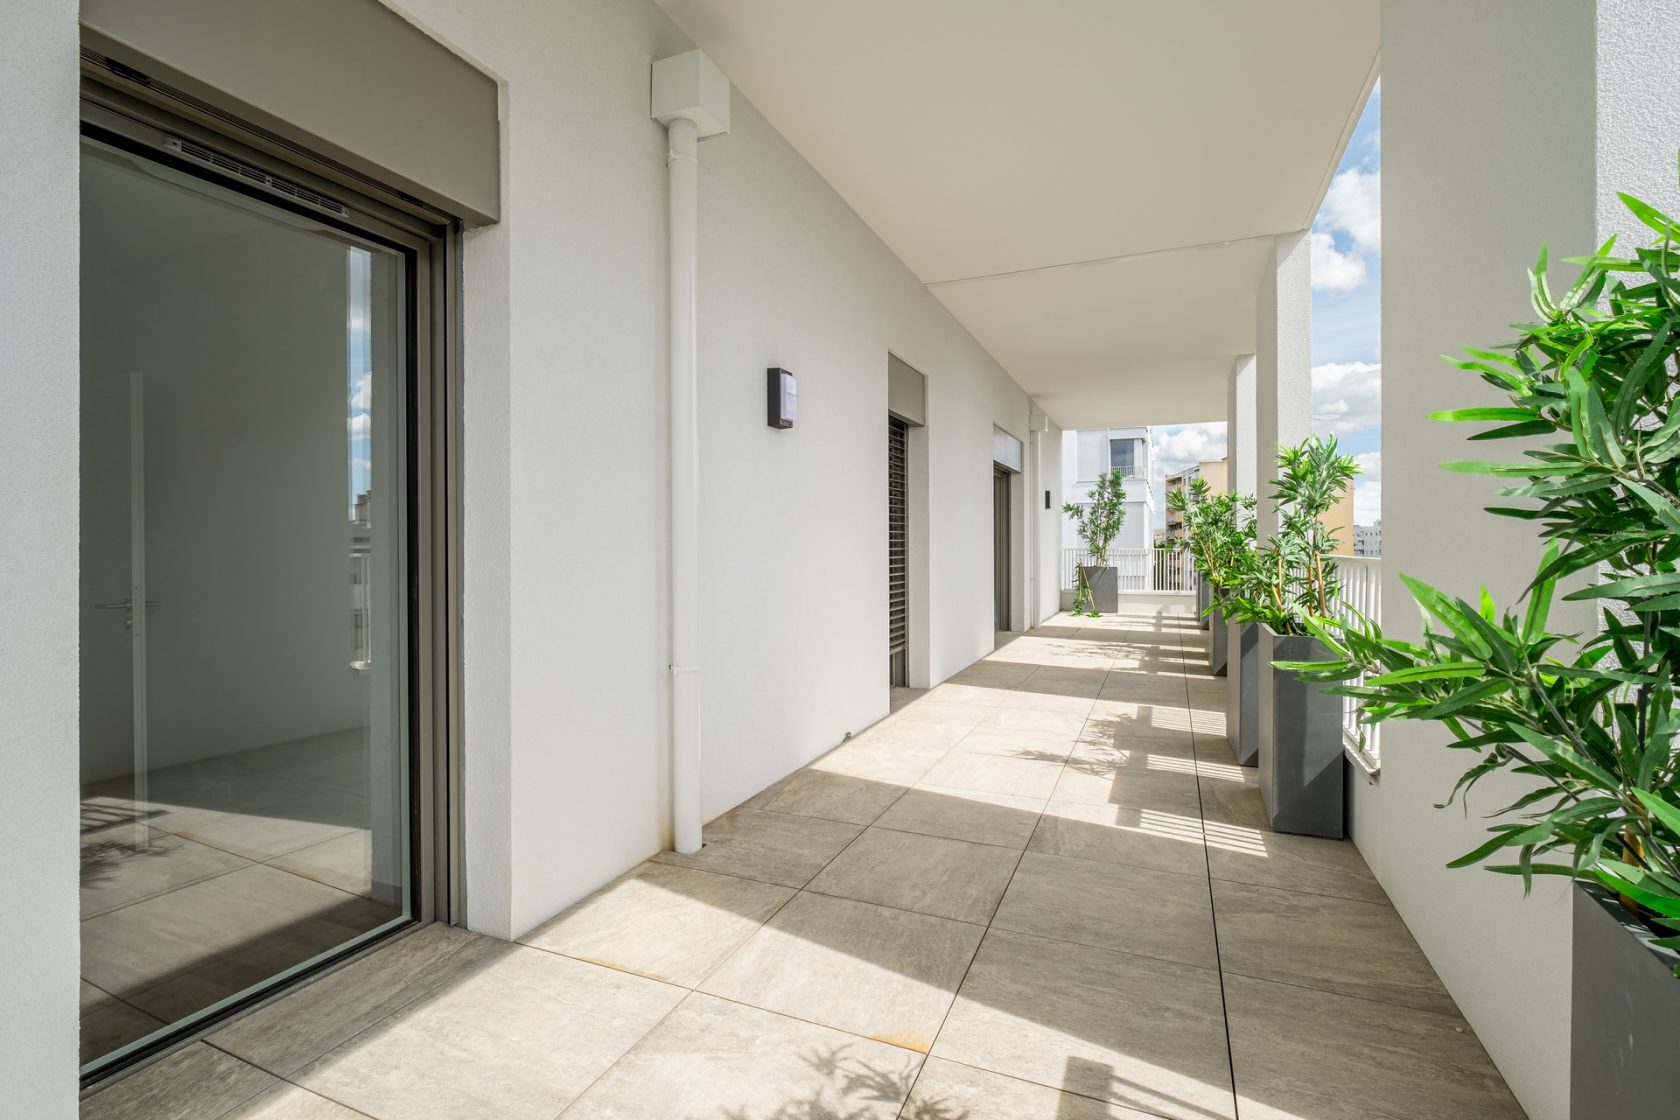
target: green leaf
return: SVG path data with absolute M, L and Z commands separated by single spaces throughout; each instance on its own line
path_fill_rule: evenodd
M 1651 813 L 1659 821 L 1677 837 L 1680 837 L 1680 808 L 1645 789 L 1634 789 L 1633 794 Z
M 1471 407 L 1433 412 L 1427 417 L 1431 420 L 1453 422 L 1501 421 L 1529 421 L 1535 419 L 1533 410 L 1517 407 Z

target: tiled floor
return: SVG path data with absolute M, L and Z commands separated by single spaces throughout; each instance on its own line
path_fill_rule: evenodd
M 91 785 L 82 798 L 81 878 L 82 1060 L 94 1059 L 396 918 L 399 912 L 390 902 L 374 901 L 369 765 L 364 734 L 353 731 L 271 746 L 155 770 L 145 801 L 136 801 L 129 776 Z
M 1223 687 L 1202 670 L 1202 638 L 1181 599 L 1128 597 L 1118 617 L 1053 620 L 926 693 L 898 692 L 888 718 L 711 825 L 701 854 L 657 856 L 513 945 L 434 925 L 236 1022 L 86 1102 L 84 1117 L 446 1120 L 1098 1120 L 1361 1120 L 1516 1120 L 1522 1113 L 1351 845 L 1266 831 L 1253 773 L 1235 766 L 1219 732 Z

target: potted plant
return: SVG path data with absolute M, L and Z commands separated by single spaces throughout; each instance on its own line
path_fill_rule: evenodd
M 1339 595 L 1339 577 L 1333 557 L 1336 541 L 1322 519 L 1358 473 L 1353 458 L 1340 452 L 1334 437 L 1311 436 L 1297 446 L 1278 449 L 1279 472 L 1270 498 L 1277 504 L 1278 526 L 1257 549 L 1252 565 L 1227 607 L 1233 618 L 1258 626 L 1255 741 L 1261 793 L 1273 827 L 1280 831 L 1338 838 L 1344 835 L 1342 700 L 1297 665 L 1327 660 L 1332 653 L 1314 633 L 1313 620 L 1328 618 Z
M 1236 585 L 1240 568 L 1253 553 L 1253 497 L 1230 494 L 1213 495 L 1205 479 L 1193 479 L 1188 491 L 1175 491 L 1167 497 L 1169 508 L 1183 518 L 1184 534 L 1177 543 L 1186 553 L 1199 576 L 1200 612 L 1210 621 L 1209 668 L 1214 675 L 1225 675 L 1228 667 L 1228 636 L 1222 603 L 1223 589 Z
M 1387 639 L 1366 619 L 1313 624 L 1331 659 L 1297 671 L 1361 699 L 1364 720 L 1438 720 L 1471 759 L 1447 803 L 1499 770 L 1528 779 L 1529 792 L 1496 813 L 1488 840 L 1449 866 L 1480 864 L 1531 883 L 1537 873 L 1574 878 L 1572 1116 L 1672 1115 L 1680 1086 L 1672 1045 L 1680 1035 L 1680 982 L 1674 979 L 1680 928 L 1680 756 L 1676 749 L 1676 684 L 1680 672 L 1680 365 L 1680 226 L 1641 201 L 1622 195 L 1630 210 L 1659 236 L 1629 259 L 1612 257 L 1613 241 L 1578 263 L 1583 271 L 1561 300 L 1550 294 L 1544 250 L 1530 279 L 1536 322 L 1516 326 L 1521 336 L 1499 351 L 1471 350 L 1459 364 L 1505 394 L 1507 404 L 1436 413 L 1439 420 L 1498 424 L 1470 438 L 1543 437 L 1515 463 L 1459 462 L 1446 467 L 1501 478 L 1513 503 L 1489 512 L 1532 521 L 1545 541 L 1533 580 L 1511 609 L 1500 612 L 1484 590 L 1474 603 L 1401 576 L 1425 614 L 1425 632 L 1418 644 Z M 1602 606 L 1601 630 L 1587 634 L 1555 633 L 1547 624 L 1559 580 L 1593 580 L 1563 597 Z
M 1108 562 L 1109 548 L 1119 535 L 1124 522 L 1126 497 L 1122 471 L 1114 470 L 1096 480 L 1087 503 L 1065 503 L 1062 511 L 1073 520 L 1087 551 L 1087 563 L 1080 566 L 1073 614 L 1098 617 L 1102 611 L 1118 612 L 1118 573 Z

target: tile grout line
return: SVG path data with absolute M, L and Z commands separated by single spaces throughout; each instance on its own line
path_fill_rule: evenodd
M 1209 913 L 1215 952 L 1215 965 L 1218 976 L 1227 1059 L 1231 1087 L 1232 1115 L 1240 1119 L 1240 1106 L 1236 1083 L 1236 1066 L 1231 1036 L 1230 1010 L 1226 984 L 1226 974 L 1220 942 L 1216 901 L 1214 897 L 1214 877 L 1205 832 L 1207 822 L 1200 774 L 1198 769 L 1197 780 L 1197 796 L 1204 832 L 1204 862 L 1209 901 Z M 1185 707 L 1187 716 L 1191 713 L 1188 662 L 1182 655 L 1188 652 L 1180 636 L 1181 672 L 1185 689 Z M 1198 765 L 1201 757 L 1194 751 L 1198 741 L 1193 716 L 1190 720 L 1193 754 Z

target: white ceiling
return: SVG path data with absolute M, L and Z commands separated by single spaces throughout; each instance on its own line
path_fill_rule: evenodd
M 1248 240 L 1309 226 L 1374 75 L 1378 38 L 1377 0 L 658 0 L 675 21 L 1062 426 L 1081 427 L 1223 418 L 1225 377 L 1234 356 L 1253 349 L 1253 300 L 1265 245 Z

